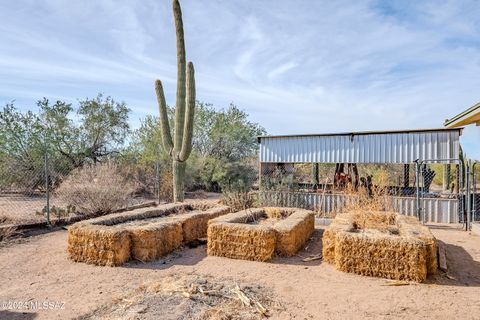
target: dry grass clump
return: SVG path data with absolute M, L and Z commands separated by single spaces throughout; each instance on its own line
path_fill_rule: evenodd
M 145 208 L 99 217 L 74 224 L 69 228 L 68 243 L 68 256 L 73 260 L 99 265 L 118 266 L 131 259 L 139 260 L 143 262 L 153 260 L 173 251 L 184 243 L 206 236 L 209 219 L 228 213 L 230 209 L 225 206 L 215 206 L 213 202 L 205 203 L 197 203 L 167 204 L 153 208 Z M 197 205 L 202 208 L 211 208 L 204 211 L 195 211 Z
M 115 164 L 107 163 L 88 166 L 76 169 L 69 174 L 56 191 L 56 194 L 65 202 L 78 208 L 80 212 L 89 215 L 99 215 L 106 214 L 118 209 L 126 207 L 135 189 L 134 184 L 124 178 Z
M 208 254 L 238 259 L 261 261 L 267 261 L 273 258 L 274 254 L 285 256 L 290 256 L 298 252 L 312 234 L 314 230 L 314 213 L 306 210 L 287 208 L 257 208 L 236 212 L 211 220 L 208 229 Z M 268 225 L 264 224 L 253 224 L 264 218 L 279 220 L 272 224 Z
M 400 280 L 409 280 L 421 282 L 425 281 L 427 274 L 436 273 L 436 248 L 435 239 L 428 228 L 421 225 L 415 218 L 402 216 L 395 213 L 373 212 L 369 213 L 363 212 L 361 214 L 355 213 L 338 215 L 333 222 L 326 230 L 323 235 L 323 257 L 326 262 L 331 263 L 339 270 L 363 275 L 381 277 Z
M 254 207 L 255 201 L 255 197 L 253 193 L 248 191 L 224 191 L 222 194 L 222 203 L 232 208 L 233 211 L 239 211 Z
M 148 320 L 165 319 L 224 320 L 254 320 L 263 319 L 272 315 L 278 309 L 282 309 L 278 301 L 274 300 L 274 293 L 270 288 L 257 284 L 244 283 L 240 284 L 230 279 L 215 277 L 207 275 L 185 274 L 177 274 L 167 276 L 157 281 L 143 284 L 135 290 L 92 312 L 78 319 L 129 319 L 133 317 Z
M 293 213 L 294 210 L 292 209 L 281 208 L 275 207 L 265 207 L 263 209 L 269 219 L 276 219 L 278 220 L 283 219 L 289 216 Z

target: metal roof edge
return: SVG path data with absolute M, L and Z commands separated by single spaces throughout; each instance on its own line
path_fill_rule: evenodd
M 460 136 L 463 130 L 463 126 L 459 128 L 445 128 L 423 129 L 397 130 L 379 131 L 365 131 L 353 132 L 333 133 L 311 134 L 303 134 L 283 135 L 257 136 L 257 142 L 260 143 L 262 138 L 279 138 L 302 137 L 309 137 L 332 136 L 347 136 L 364 135 L 387 134 L 415 133 L 426 132 L 432 132 L 455 131 L 459 131 Z
M 444 123 L 444 126 L 447 127 L 453 124 L 470 113 L 474 111 L 479 108 L 480 108 L 480 102 L 478 103 L 477 103 L 471 107 L 457 115 L 450 119 L 446 119 Z

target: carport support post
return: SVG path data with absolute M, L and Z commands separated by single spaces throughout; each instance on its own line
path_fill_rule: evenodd
M 416 168 L 415 172 L 416 176 L 416 210 L 417 217 L 420 221 L 421 218 L 421 214 L 420 197 L 420 164 L 418 158 L 416 161 L 415 159 L 415 164 Z

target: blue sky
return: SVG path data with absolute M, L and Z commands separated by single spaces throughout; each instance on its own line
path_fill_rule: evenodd
M 272 134 L 310 133 L 441 127 L 445 119 L 458 113 L 480 101 L 480 1 L 308 1 L 270 0 L 258 1 L 182 0 L 187 47 L 187 58 L 195 63 L 197 83 L 197 98 L 222 109 L 232 102 L 248 112 L 252 120 L 260 123 Z M 132 110 L 132 125 L 138 127 L 139 119 L 149 114 L 157 114 L 153 85 L 155 78 L 163 80 L 168 103 L 174 104 L 176 68 L 174 28 L 170 0 L 140 1 L 102 0 L 94 1 L 29 0 L 5 1 L 0 12 L 0 103 L 14 102 L 21 109 L 33 109 L 36 100 L 44 97 L 75 102 L 77 98 L 94 97 L 99 91 L 126 102 Z M 470 156 L 480 158 L 480 128 L 473 127 L 466 130 L 462 140 Z

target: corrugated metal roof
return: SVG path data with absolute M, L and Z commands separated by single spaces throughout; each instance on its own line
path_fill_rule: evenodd
M 462 129 L 429 129 L 426 130 L 392 131 L 370 132 L 360 132 L 333 134 L 279 136 L 269 136 L 259 137 L 260 145 L 260 162 L 287 163 L 411 163 L 417 159 L 424 160 L 440 160 L 459 159 L 459 137 Z

